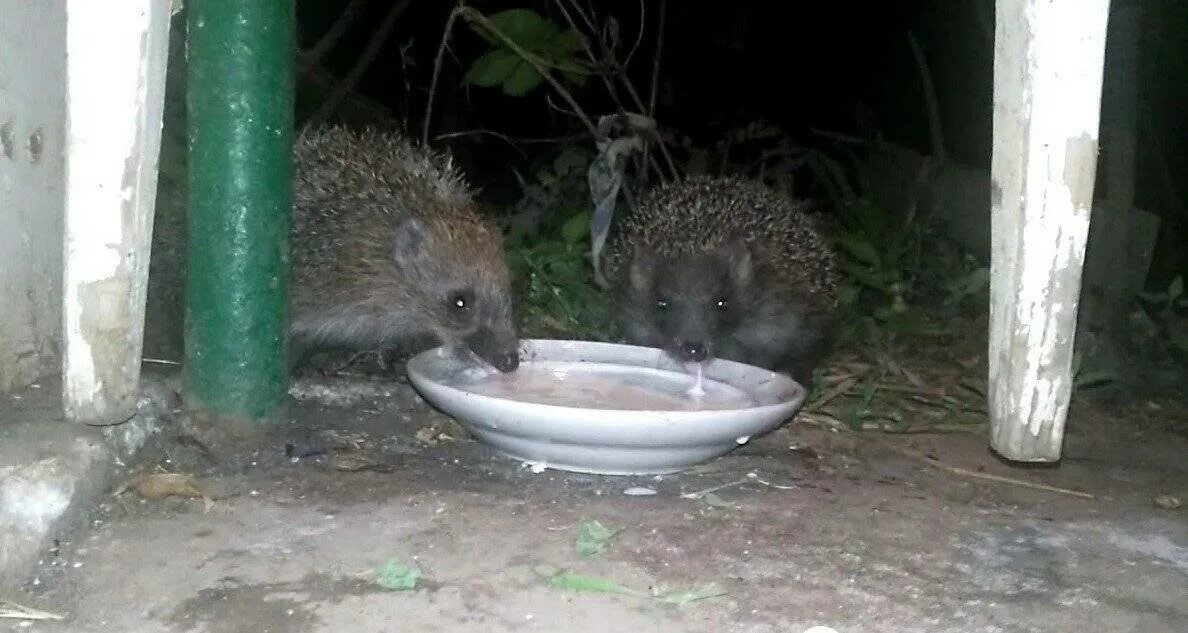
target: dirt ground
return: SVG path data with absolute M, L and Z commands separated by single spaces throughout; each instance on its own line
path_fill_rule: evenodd
M 149 501 L 130 489 L 100 505 L 86 529 L 61 538 L 19 597 L 24 604 L 65 616 L 61 622 L 0 620 L 0 629 L 45 631 L 294 632 L 349 631 L 684 631 L 797 632 L 822 624 L 838 631 L 1107 631 L 1182 632 L 1188 620 L 1188 524 L 1184 510 L 1159 507 L 1156 496 L 1188 497 L 1188 414 L 1172 402 L 1101 403 L 1078 398 L 1070 415 L 1064 460 L 1053 468 L 1007 466 L 988 451 L 984 432 L 854 435 L 794 421 L 716 461 L 682 474 L 659 477 L 605 477 L 532 470 L 465 437 L 402 383 L 322 379 L 299 384 L 292 419 L 256 446 L 214 452 L 187 438 L 183 422 L 150 453 L 145 468 L 191 474 L 210 501 L 177 497 Z M 925 462 L 1089 492 L 1092 499 L 969 478 Z M 581 522 L 589 518 L 617 531 L 600 554 L 584 556 L 575 547 Z M 377 570 L 390 561 L 417 567 L 423 573 L 412 590 L 385 589 Z M 601 593 L 564 585 L 559 575 L 615 582 L 633 593 Z M 630 488 L 648 488 L 653 495 L 624 495 Z

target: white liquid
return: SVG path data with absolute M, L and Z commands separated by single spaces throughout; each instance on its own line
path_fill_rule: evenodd
M 679 373 L 635 367 L 582 363 L 532 362 L 522 364 L 518 370 L 509 374 L 493 374 L 466 381 L 456 386 L 474 393 L 507 399 L 550 405 L 587 408 L 623 410 L 685 411 L 734 409 L 752 407 L 754 402 L 748 394 L 738 388 L 704 377 L 698 379 Z M 701 395 L 692 395 L 692 387 L 700 386 Z
M 703 363 L 695 363 L 696 367 L 696 380 L 692 386 L 686 391 L 687 395 L 694 398 L 699 398 L 705 395 L 706 392 L 704 386 L 704 367 Z

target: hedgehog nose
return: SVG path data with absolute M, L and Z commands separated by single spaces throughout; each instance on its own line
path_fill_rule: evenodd
M 501 372 L 507 373 L 517 370 L 520 360 L 517 352 L 513 351 L 498 355 L 493 360 L 494 366 Z
M 679 349 L 682 360 L 686 362 L 701 362 L 705 360 L 707 356 L 707 352 L 705 346 L 701 343 L 685 341 L 680 344 Z

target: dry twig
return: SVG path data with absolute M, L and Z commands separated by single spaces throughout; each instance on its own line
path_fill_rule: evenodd
M 391 8 L 375 31 L 362 54 L 343 80 L 338 85 L 327 99 L 309 119 L 305 125 L 310 125 L 323 119 L 333 113 L 346 97 L 355 87 L 361 79 L 363 74 L 375 59 L 399 17 L 409 5 L 411 0 L 401 0 Z
M 896 446 L 880 438 L 881 445 L 892 451 L 948 473 L 960 476 L 1006 484 L 1067 495 L 1085 499 L 1096 499 L 1095 495 L 1085 492 L 986 473 L 982 473 L 958 467 L 950 466 L 928 457 L 916 451 Z
M 19 604 L 15 602 L 4 600 L 0 600 L 0 619 L 43 620 L 50 620 L 59 621 L 65 619 L 62 615 L 36 609 Z

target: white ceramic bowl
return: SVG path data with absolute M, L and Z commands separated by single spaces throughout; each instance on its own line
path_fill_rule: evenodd
M 772 430 L 795 414 L 805 398 L 804 388 L 788 376 L 745 364 L 717 359 L 704 364 L 705 389 L 717 408 L 696 409 L 685 391 L 696 379 L 659 349 L 598 342 L 536 339 L 522 341 L 520 370 L 511 375 L 480 369 L 437 348 L 418 354 L 407 363 L 409 379 L 426 400 L 458 421 L 477 437 L 509 456 L 544 467 L 577 472 L 620 475 L 673 473 L 724 454 L 755 436 Z M 551 399 L 530 395 L 522 380 L 535 378 L 544 381 L 537 384 L 554 389 Z M 591 380 L 612 388 L 610 398 L 591 396 Z

